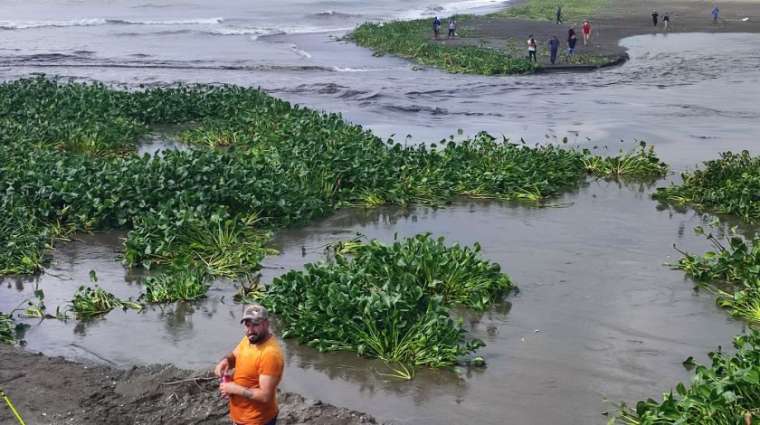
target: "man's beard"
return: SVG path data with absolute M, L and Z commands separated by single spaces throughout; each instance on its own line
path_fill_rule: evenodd
M 255 344 L 260 342 L 264 340 L 268 335 L 265 331 L 264 333 L 252 334 L 248 336 L 248 339 L 251 344 Z

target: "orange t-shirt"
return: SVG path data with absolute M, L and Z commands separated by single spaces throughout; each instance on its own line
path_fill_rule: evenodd
M 273 335 L 268 340 L 260 344 L 251 344 L 247 337 L 243 337 L 237 348 L 238 352 L 235 362 L 235 369 L 232 381 L 247 388 L 259 389 L 259 375 L 267 375 L 281 378 L 284 365 L 282 350 Z M 276 396 L 268 403 L 257 402 L 238 395 L 231 395 L 229 404 L 231 418 L 236 424 L 255 425 L 263 425 L 275 417 L 278 411 Z

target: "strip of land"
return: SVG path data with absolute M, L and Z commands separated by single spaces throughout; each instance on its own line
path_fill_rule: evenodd
M 538 44 L 538 63 L 534 70 L 585 70 L 622 63 L 627 59 L 626 49 L 619 44 L 622 39 L 631 36 L 645 34 L 664 34 L 663 16 L 668 15 L 670 19 L 669 33 L 703 32 L 712 33 L 725 32 L 760 33 L 760 0 L 738 0 L 716 3 L 720 10 L 720 19 L 714 23 L 711 14 L 714 2 L 699 0 L 643 0 L 639 1 L 621 0 L 559 0 L 551 3 L 544 0 L 521 0 L 513 2 L 508 10 L 484 16 L 459 16 L 457 24 L 457 37 L 449 39 L 446 35 L 445 27 L 448 17 L 443 17 L 444 28 L 439 39 L 433 39 L 431 19 L 426 33 L 419 35 L 419 42 L 443 46 L 452 50 L 459 49 L 458 54 L 463 56 L 462 48 L 495 50 L 515 60 L 523 60 L 527 55 L 527 39 L 532 33 Z M 548 41 L 555 34 L 560 40 L 560 54 L 556 65 L 549 64 Z M 575 26 L 578 39 L 575 55 L 570 56 L 566 54 L 568 29 Z M 436 65 L 435 61 L 418 59 L 412 54 L 397 53 L 388 48 L 379 49 L 369 43 L 358 43 L 383 53 L 395 54 L 428 64 Z M 466 62 L 463 67 L 439 66 L 444 69 L 477 74 L 497 74 L 488 67 L 486 73 L 477 68 L 467 69 Z M 582 21 L 587 18 L 592 26 L 591 41 L 584 46 L 581 31 Z M 555 11 L 558 4 L 563 5 L 563 21 L 560 25 L 555 22 Z M 525 73 L 524 67 L 504 67 L 506 73 Z M 652 10 L 657 10 L 659 17 L 657 26 L 652 25 Z M 474 51 L 473 56 L 482 56 Z M 440 54 L 447 55 L 445 50 Z

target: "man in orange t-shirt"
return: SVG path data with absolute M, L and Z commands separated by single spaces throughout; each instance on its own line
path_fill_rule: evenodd
M 245 328 L 245 335 L 237 347 L 216 365 L 215 374 L 220 377 L 229 377 L 229 370 L 234 369 L 231 380 L 223 379 L 220 385 L 220 392 L 229 398 L 230 417 L 235 425 L 275 425 L 278 412 L 276 397 L 276 389 L 282 377 L 284 364 L 282 351 L 278 343 L 269 330 L 268 312 L 263 306 L 255 304 L 245 307 L 241 322 Z

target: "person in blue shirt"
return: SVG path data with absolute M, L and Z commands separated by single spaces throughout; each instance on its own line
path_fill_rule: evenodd
M 441 23 L 441 22 L 438 16 L 436 16 L 433 21 L 433 26 L 434 38 L 437 39 L 439 38 Z
M 549 43 L 550 57 L 550 62 L 551 64 L 555 64 L 559 48 L 560 42 L 557 36 L 555 35 L 549 40 L 548 45 Z
M 713 23 L 717 23 L 719 19 L 719 8 L 716 6 L 715 5 L 711 12 L 713 19 Z

